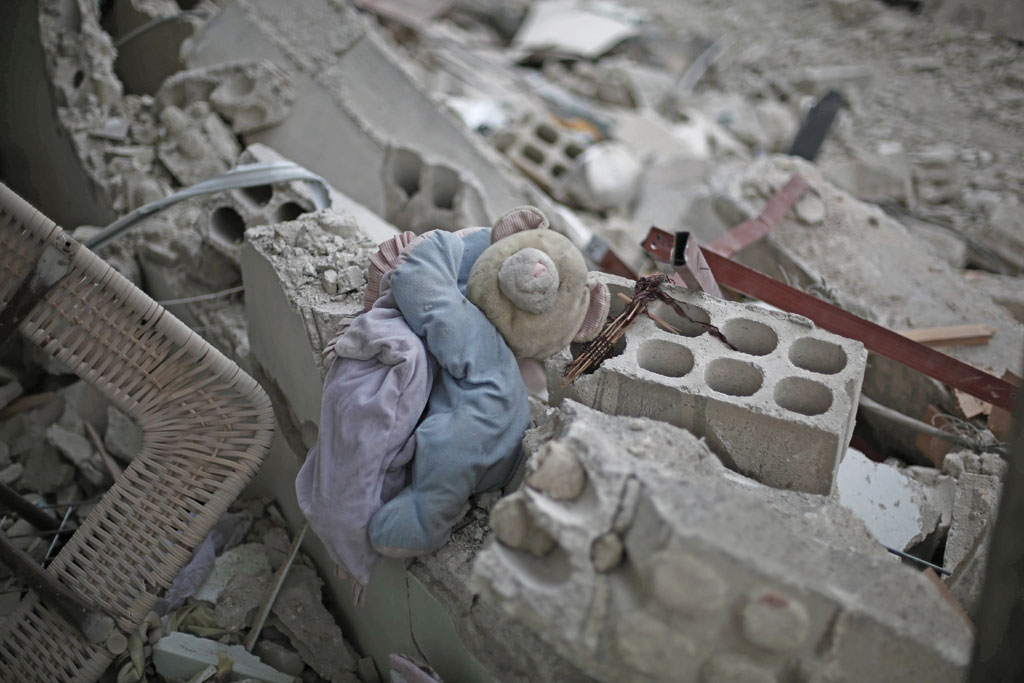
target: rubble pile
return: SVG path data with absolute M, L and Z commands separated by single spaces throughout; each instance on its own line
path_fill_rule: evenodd
M 324 209 L 303 181 L 270 183 L 193 197 L 154 214 L 96 252 L 259 381 L 272 399 L 279 429 L 263 472 L 202 544 L 157 611 L 147 616 L 106 676 L 110 681 L 185 680 L 233 662 L 232 680 L 339 682 L 391 680 L 493 680 L 740 680 L 961 679 L 965 673 L 1006 462 L 1009 413 L 791 314 L 727 290 L 725 296 L 664 284 L 679 309 L 653 303 L 597 366 L 568 384 L 564 372 L 586 349 L 575 343 L 540 364 L 524 358 L 534 420 L 520 471 L 505 489 L 474 496 L 445 548 L 409 561 L 383 559 L 364 596 L 352 592 L 319 539 L 308 533 L 291 568 L 288 554 L 303 522 L 292 483 L 317 434 L 328 348 L 345 318 L 361 313 L 375 246 L 394 235 L 489 225 L 514 206 L 534 205 L 582 251 L 611 293 L 611 319 L 624 311 L 638 278 L 658 269 L 640 245 L 653 226 L 709 244 L 760 213 L 796 174 L 807 184 L 790 209 L 732 259 L 903 335 L 981 325 L 987 332 L 968 343 L 939 339 L 946 354 L 1019 386 L 1024 354 L 1024 227 L 1021 222 L 1021 45 L 984 31 L 1019 32 L 1021 12 L 992 0 L 970 13 L 963 2 L 926 3 L 917 14 L 873 0 L 834 0 L 816 5 L 780 0 L 732 11 L 715 2 L 548 0 L 423 2 L 87 0 L 40 0 L 0 11 L 23 65 L 0 78 L 0 100 L 15 102 L 32 77 L 36 116 L 13 106 L 0 137 L 0 178 L 84 242 L 120 216 L 240 165 L 292 161 L 323 178 L 331 207 Z M 0 530 L 44 564 L 141 449 L 143 433 L 126 414 L 35 346 L 19 340 L 0 354 L 0 483 L 64 519 L 61 533 L 47 533 L 0 511 Z M 0 585 L 0 620 L 14 609 L 24 592 Z M 270 610 L 254 644 L 246 639 L 264 605 Z

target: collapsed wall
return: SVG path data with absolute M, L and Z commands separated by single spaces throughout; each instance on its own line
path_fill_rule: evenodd
M 961 680 L 970 654 L 971 630 L 924 574 L 895 562 L 871 537 L 861 522 L 831 498 L 764 487 L 727 471 L 702 442 L 688 432 L 654 420 L 607 416 L 567 400 L 527 436 L 528 465 L 525 486 L 499 502 L 490 515 L 495 537 L 476 558 L 472 585 L 556 646 L 557 650 L 597 680 L 806 681 L 847 680 Z

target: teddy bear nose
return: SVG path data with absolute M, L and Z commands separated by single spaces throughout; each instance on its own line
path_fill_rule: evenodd
M 538 261 L 535 265 L 532 272 L 535 278 L 540 278 L 546 276 L 548 272 L 547 267 L 543 263 Z

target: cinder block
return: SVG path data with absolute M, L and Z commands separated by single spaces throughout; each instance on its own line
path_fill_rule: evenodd
M 704 437 L 713 451 L 729 466 L 769 486 L 823 494 L 832 492 L 836 469 L 852 432 L 867 355 L 862 344 L 819 330 L 808 319 L 755 306 L 725 302 L 692 290 L 666 284 L 665 288 L 693 321 L 682 318 L 661 301 L 652 305 L 650 311 L 682 332 L 678 335 L 661 328 L 644 315 L 630 327 L 613 357 L 605 360 L 597 370 L 564 387 L 563 371 L 580 348 L 565 349 L 546 362 L 549 391 L 555 403 L 568 397 L 607 413 L 660 419 Z M 633 283 L 627 279 L 601 274 L 613 296 L 612 316 L 623 310 L 617 294 L 632 296 Z M 732 350 L 694 321 L 713 324 L 739 350 Z
M 576 163 L 577 159 L 590 144 L 585 136 L 541 118 L 535 114 L 531 113 L 520 121 L 497 134 L 494 143 L 519 169 L 546 191 L 555 191 Z
M 568 400 L 526 437 L 526 485 L 495 505 L 490 521 L 496 537 L 476 556 L 471 583 L 484 604 L 495 604 L 529 627 L 595 681 L 655 680 L 704 681 L 962 680 L 969 659 L 972 636 L 969 628 L 923 574 L 892 559 L 870 536 L 862 523 L 832 498 L 774 489 L 744 481 L 724 467 L 694 435 L 656 420 L 607 416 Z M 553 463 L 562 471 L 570 460 L 582 473 L 583 483 L 572 497 L 543 474 Z

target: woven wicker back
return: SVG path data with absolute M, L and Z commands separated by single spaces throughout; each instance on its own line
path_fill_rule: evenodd
M 143 450 L 106 494 L 48 568 L 60 580 L 115 619 L 119 628 L 128 633 L 137 627 L 213 525 L 259 469 L 275 427 L 270 402 L 258 384 L 234 364 L 95 255 L 82 246 L 73 259 L 70 274 L 54 287 L 20 324 L 21 334 L 89 381 L 139 424 L 143 432 Z M 31 681 L 94 681 L 113 659 L 103 646 L 90 645 L 33 594 L 0 625 L 0 681 L 15 683 Z M 0 309 L 9 302 L 15 289 L 46 247 L 72 238 L 0 183 Z

